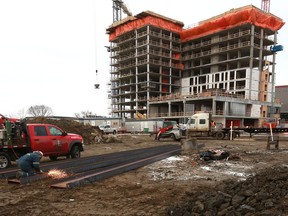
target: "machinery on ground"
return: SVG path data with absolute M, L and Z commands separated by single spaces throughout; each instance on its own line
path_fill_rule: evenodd
M 172 140 L 177 141 L 182 140 L 180 139 L 184 137 L 183 136 L 181 132 L 181 128 L 180 125 L 178 125 L 176 121 L 164 121 L 163 124 L 163 128 L 162 126 L 156 134 L 155 138 L 156 140 L 160 140 L 162 138 L 172 138 Z
M 174 140 L 189 139 L 193 137 L 213 137 L 219 140 L 224 138 L 233 139 L 240 136 L 241 132 L 245 132 L 250 134 L 250 138 L 254 134 L 265 133 L 269 134 L 277 133 L 281 133 L 288 132 L 288 128 L 275 127 L 269 126 L 271 127 L 256 128 L 252 127 L 238 128 L 239 127 L 233 128 L 234 127 L 225 128 L 211 124 L 212 122 L 212 115 L 208 113 L 196 113 L 190 117 L 186 124 L 181 126 L 176 123 L 172 121 L 172 126 L 168 126 L 161 128 L 157 134 L 155 139 L 167 138 L 171 137 Z
M 239 130 L 235 130 L 232 128 L 224 128 L 220 126 L 217 127 L 213 122 L 212 115 L 209 113 L 197 113 L 193 115 L 192 115 L 185 126 L 185 134 L 188 139 L 192 137 L 199 136 L 215 137 L 217 139 L 223 139 L 226 137 L 230 138 L 228 137 L 234 138 L 241 135 Z
M 24 122 L 19 121 L 15 122 L 11 122 L 7 117 L 5 121 L 1 124 L 0 133 L 0 169 L 6 168 L 11 165 L 11 161 L 15 161 L 24 154 L 35 151 L 43 151 L 44 156 L 48 156 L 51 160 L 56 160 L 60 156 L 66 156 L 66 158 L 80 158 L 80 152 L 84 150 L 83 137 L 77 134 L 71 134 L 54 125 L 48 124 L 27 124 Z

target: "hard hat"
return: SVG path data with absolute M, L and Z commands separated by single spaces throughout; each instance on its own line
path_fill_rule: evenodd
M 36 153 L 40 155 L 42 159 L 43 156 L 43 152 L 41 151 L 35 151 L 32 153 Z

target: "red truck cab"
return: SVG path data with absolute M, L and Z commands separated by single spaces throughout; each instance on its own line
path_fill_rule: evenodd
M 69 154 L 72 158 L 76 158 L 80 157 L 80 152 L 83 151 L 83 145 L 79 144 L 75 145 L 73 144 L 79 143 L 83 143 L 83 137 L 77 134 L 68 133 L 65 131 L 54 125 L 48 124 L 27 124 L 27 129 L 30 139 L 30 146 L 32 151 L 38 150 L 43 152 L 44 156 L 48 156 L 52 159 L 57 159 L 58 156 L 67 156 L 69 152 Z
M 13 125 L 11 131 L 6 131 L 9 129 L 0 129 L 0 168 L 5 168 L 11 166 L 11 161 L 15 161 L 21 156 L 29 152 L 36 151 L 43 151 L 44 156 L 48 156 L 51 160 L 56 160 L 59 156 L 64 156 L 67 158 L 80 158 L 82 150 L 84 152 L 84 142 L 82 136 L 77 134 L 68 133 L 55 125 L 49 124 L 27 124 L 23 122 L 18 122 Z

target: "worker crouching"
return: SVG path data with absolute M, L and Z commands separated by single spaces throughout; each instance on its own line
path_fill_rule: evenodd
M 35 175 L 37 173 L 42 173 L 41 169 L 40 168 L 40 161 L 43 156 L 43 153 L 40 151 L 35 151 L 31 153 L 28 153 L 19 158 L 17 164 L 19 169 L 17 173 L 16 172 L 16 177 L 17 179 L 24 178 L 26 177 Z

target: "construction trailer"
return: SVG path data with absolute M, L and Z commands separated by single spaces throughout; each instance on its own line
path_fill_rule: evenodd
M 122 125 L 122 118 L 116 117 L 115 118 L 99 116 L 97 116 L 93 117 L 79 118 L 75 119 L 75 120 L 86 125 L 89 124 L 87 125 L 96 126 L 94 127 L 98 126 L 103 125 L 101 126 L 109 125 L 114 128 L 120 128 Z
M 145 133 L 157 133 L 158 130 L 163 127 L 164 120 L 160 119 L 126 119 L 123 125 L 123 127 L 122 131 L 124 132 L 135 133 L 140 133 L 138 132 Z
M 173 119 L 187 118 L 197 112 L 211 112 L 212 116 L 222 121 L 224 125 L 232 120 L 244 125 L 261 126 L 263 120 L 267 118 L 277 118 L 281 104 L 275 100 L 275 55 L 277 51 L 281 51 L 284 47 L 278 46 L 277 34 L 284 24 L 283 20 L 252 5 L 232 9 L 222 14 L 200 22 L 191 28 L 184 28 L 184 23 L 155 13 L 149 10 L 113 23 L 107 30 L 110 43 L 111 73 L 111 111 L 113 116 L 128 118 L 134 118 L 137 112 L 151 118 Z
M 84 124 L 88 124 L 92 126 L 98 126 L 109 125 L 114 128 L 116 128 L 118 133 L 155 133 L 160 130 L 158 129 L 162 127 L 163 127 L 163 122 L 166 120 L 160 119 L 134 119 L 106 117 L 91 117 L 87 118 L 80 118 L 76 120 Z

